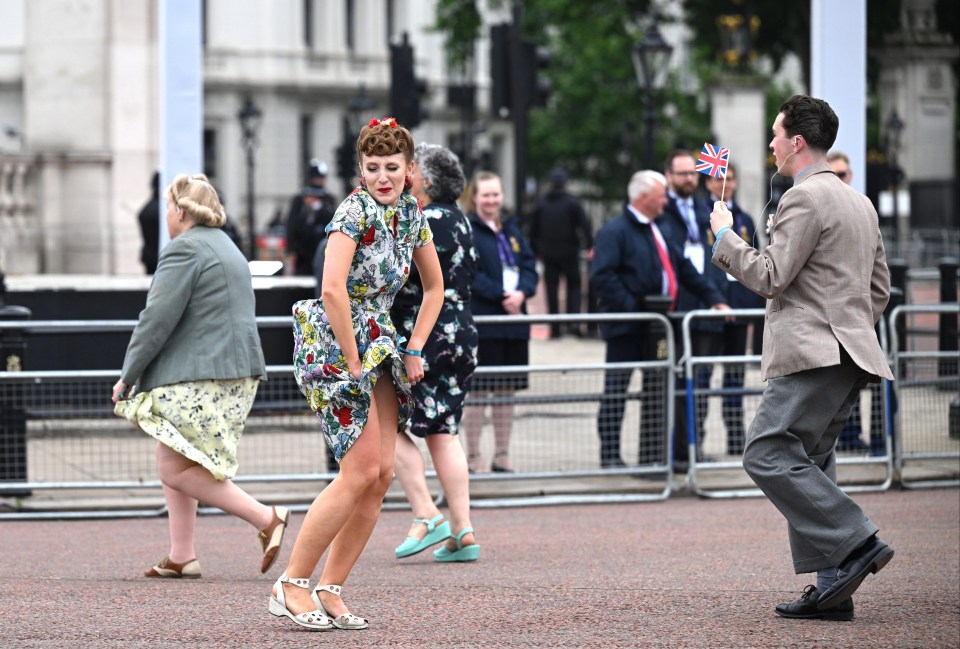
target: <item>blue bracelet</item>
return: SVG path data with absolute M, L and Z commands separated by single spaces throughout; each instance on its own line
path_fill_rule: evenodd
M 402 347 L 398 347 L 399 352 L 402 354 L 417 357 L 422 357 L 422 350 L 414 350 L 406 349 Z

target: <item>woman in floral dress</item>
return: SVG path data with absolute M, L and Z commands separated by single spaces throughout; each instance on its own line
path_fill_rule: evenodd
M 425 439 L 449 506 L 450 521 L 443 520 L 426 483 L 423 457 L 411 438 L 404 431 L 399 434 L 396 453 L 396 474 L 413 510 L 414 521 L 405 540 L 395 551 L 397 559 L 411 556 L 447 539 L 447 544 L 434 552 L 434 559 L 441 562 L 474 561 L 479 557 L 480 546 L 475 541 L 470 520 L 469 478 L 465 453 L 457 435 L 466 395 L 476 364 L 478 336 L 471 309 L 471 286 L 476 271 L 477 255 L 469 222 L 455 204 L 464 188 L 465 178 L 459 160 L 450 150 L 438 145 L 420 143 L 416 148 L 412 193 L 418 198 L 430 225 L 444 277 L 444 301 L 442 310 L 425 347 L 425 377 L 414 389 L 416 405 L 409 429 L 410 434 Z M 397 296 L 391 314 L 400 331 L 412 331 L 420 304 L 422 290 L 418 278 L 413 276 Z
M 232 481 L 238 469 L 237 454 L 246 419 L 266 371 L 255 316 L 255 296 L 246 259 L 222 229 L 227 217 L 215 189 L 203 174 L 176 176 L 164 193 L 169 243 L 162 252 L 140 317 L 126 352 L 120 380 L 114 386 L 112 396 L 116 413 L 156 440 L 156 459 L 169 516 L 170 552 L 143 574 L 153 578 L 200 578 L 201 568 L 194 546 L 198 501 L 217 507 L 256 526 L 263 553 L 261 572 L 266 572 L 276 559 L 289 515 L 285 507 L 269 507 L 250 496 Z
M 397 433 L 408 422 L 413 404 L 410 387 L 423 378 L 422 350 L 444 301 L 442 276 L 431 232 L 416 200 L 407 192 L 413 167 L 413 140 L 408 131 L 391 118 L 372 121 L 360 131 L 357 148 L 362 183 L 340 206 L 327 229 L 328 238 L 320 298 L 294 304 L 294 365 L 296 379 L 312 410 L 316 412 L 323 433 L 341 468 L 336 478 L 324 488 L 307 512 L 286 570 L 274 586 L 269 611 L 310 629 L 362 629 L 368 626 L 366 619 L 349 613 L 341 597 L 341 589 L 370 536 L 379 517 L 382 500 L 392 480 Z M 388 314 L 394 297 L 409 276 L 411 260 L 416 264 L 424 285 L 422 308 L 408 341 L 399 336 Z M 326 548 L 330 549 L 318 584 L 310 593 L 309 580 Z

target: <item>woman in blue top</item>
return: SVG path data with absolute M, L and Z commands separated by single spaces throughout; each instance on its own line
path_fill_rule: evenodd
M 535 258 L 515 219 L 502 219 L 503 193 L 501 180 L 495 173 L 484 171 L 478 173 L 472 182 L 468 197 L 475 208 L 470 218 L 479 260 L 473 285 L 472 306 L 474 315 L 517 315 L 526 313 L 526 301 L 535 294 L 538 280 Z M 478 366 L 528 365 L 530 329 L 528 324 L 478 325 L 479 337 Z M 494 432 L 494 456 L 489 469 L 499 472 L 513 472 L 509 456 L 509 447 L 513 418 L 513 405 L 500 404 L 491 407 Z M 528 376 L 524 373 L 492 376 L 474 375 L 472 393 L 482 397 L 511 398 L 514 391 L 528 388 Z M 463 415 L 470 471 L 483 472 L 487 468 L 480 451 L 480 437 L 484 416 L 484 406 L 467 406 Z
M 316 411 L 323 434 L 341 468 L 336 478 L 327 485 L 308 510 L 285 571 L 274 587 L 268 611 L 310 629 L 364 629 L 368 621 L 347 611 L 340 591 L 368 540 L 379 517 L 382 500 L 392 480 L 398 430 L 406 425 L 413 407 L 412 386 L 423 378 L 422 350 L 443 303 L 443 280 L 431 232 L 415 198 L 408 193 L 413 167 L 413 141 L 410 133 L 392 118 L 372 121 L 361 130 L 357 145 L 362 185 L 342 202 L 327 229 L 328 235 L 320 298 L 294 304 L 294 375 L 312 410 Z M 423 285 L 422 306 L 408 341 L 398 335 L 389 314 L 393 299 L 409 275 L 411 259 L 417 265 Z M 329 552 L 318 586 L 309 592 L 309 579 L 327 548 Z

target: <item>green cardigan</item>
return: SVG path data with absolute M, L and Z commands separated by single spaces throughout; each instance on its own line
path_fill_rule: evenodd
M 255 319 L 255 300 L 249 268 L 243 255 L 221 229 L 196 226 L 170 241 L 162 253 L 147 296 L 146 307 L 141 313 L 127 349 L 122 371 L 122 381 L 140 391 L 148 391 L 159 386 L 195 380 L 254 377 L 265 378 L 265 364 Z

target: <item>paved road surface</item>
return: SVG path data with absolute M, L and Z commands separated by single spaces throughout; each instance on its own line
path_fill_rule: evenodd
M 880 574 L 869 578 L 855 597 L 856 619 L 849 623 L 785 620 L 773 615 L 774 604 L 796 598 L 813 576 L 792 574 L 783 519 L 764 498 L 717 501 L 683 497 L 660 503 L 476 510 L 474 521 L 483 550 L 479 563 L 458 565 L 433 564 L 429 552 L 398 562 L 391 552 L 407 530 L 408 512 L 386 511 L 344 593 L 355 612 L 371 619 L 370 630 L 309 632 L 267 614 L 267 596 L 293 545 L 289 536 L 277 565 L 265 576 L 259 574 L 258 544 L 251 528 L 228 516 L 204 516 L 199 523 L 199 553 L 205 577 L 196 581 L 148 580 L 138 575 L 166 551 L 166 519 L 126 519 L 86 521 L 6 521 L 0 524 L 0 646 L 5 647 L 541 647 L 923 647 L 959 647 L 960 635 L 960 490 L 921 490 L 863 494 L 856 497 L 898 554 Z M 291 533 L 298 531 L 303 515 L 294 515 Z

